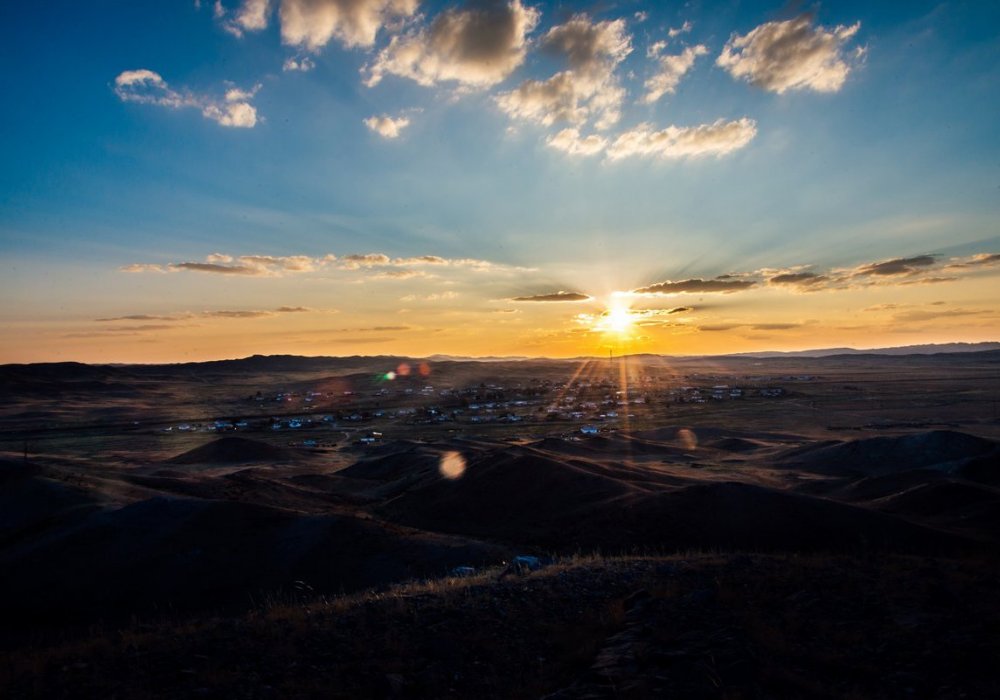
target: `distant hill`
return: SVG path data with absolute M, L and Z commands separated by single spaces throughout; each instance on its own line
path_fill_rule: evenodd
M 1000 342 L 983 342 L 979 343 L 961 343 L 927 344 L 885 348 L 859 349 L 844 347 L 783 352 L 779 351 L 767 351 L 743 353 L 735 353 L 728 356 L 741 357 L 770 358 L 787 357 L 823 357 L 841 355 L 869 355 L 898 356 L 920 354 L 938 354 L 979 352 L 1000 350 Z

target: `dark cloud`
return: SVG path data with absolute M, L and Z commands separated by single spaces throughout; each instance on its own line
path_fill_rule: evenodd
M 256 318 L 269 316 L 273 315 L 274 312 L 253 310 L 221 310 L 217 311 L 206 311 L 200 315 L 207 318 Z
M 858 270 L 857 275 L 868 275 L 887 276 L 908 274 L 919 271 L 919 268 L 933 266 L 937 260 L 935 255 L 921 255 L 908 258 L 898 258 L 886 261 L 865 265 Z
M 308 312 L 312 310 L 308 308 L 300 306 L 282 306 L 274 310 L 278 313 L 295 313 Z
M 132 321 L 172 321 L 183 320 L 183 317 L 172 315 L 158 315 L 136 314 L 122 316 L 101 318 L 95 319 L 96 322 L 109 322 Z
M 571 302 L 578 301 L 586 301 L 592 299 L 588 295 L 572 292 L 559 291 L 554 293 L 517 297 L 513 298 L 512 301 L 517 302 L 562 302 L 567 301 Z
M 800 272 L 798 273 L 784 273 L 773 276 L 767 281 L 771 284 L 781 285 L 810 286 L 820 284 L 829 280 L 827 276 L 809 272 Z
M 264 273 L 261 269 L 242 265 L 230 265 L 214 263 L 184 262 L 179 263 L 173 263 L 168 267 L 178 270 L 186 270 L 210 273 L 238 275 L 259 275 Z
M 755 286 L 756 282 L 749 280 L 740 280 L 730 279 L 731 275 L 710 280 L 694 279 L 679 281 L 667 281 L 634 290 L 633 293 L 640 294 L 700 293 L 719 292 L 726 293 L 740 291 Z
M 767 331 L 768 330 L 784 330 L 801 327 L 801 324 L 797 323 L 762 323 L 758 324 L 752 324 L 750 327 L 755 330 Z

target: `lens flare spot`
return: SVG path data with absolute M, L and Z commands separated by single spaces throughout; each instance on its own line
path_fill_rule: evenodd
M 385 374 L 385 378 L 390 381 L 392 381 L 396 378 L 397 374 L 393 371 L 390 371 Z
M 677 431 L 677 439 L 684 449 L 692 450 L 698 447 L 698 441 L 696 433 L 692 430 L 685 428 L 683 428 Z
M 428 377 L 431 373 L 431 368 L 429 364 L 424 362 L 419 365 L 419 372 L 421 376 Z
M 395 371 L 398 376 L 409 376 L 411 372 L 411 368 L 409 364 L 405 362 L 401 362 Z
M 463 456 L 457 451 L 449 451 L 442 454 L 439 465 L 439 471 L 442 476 L 447 479 L 454 480 L 458 479 L 463 475 L 466 468 L 466 462 Z

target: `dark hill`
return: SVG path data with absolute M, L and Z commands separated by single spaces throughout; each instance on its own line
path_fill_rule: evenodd
M 568 463 L 527 450 L 520 453 L 494 453 L 471 460 L 464 476 L 455 480 L 436 478 L 404 492 L 381 507 L 381 512 L 395 521 L 430 530 L 485 537 L 562 552 L 578 550 L 632 551 L 636 548 L 669 551 L 692 548 L 740 548 L 794 551 L 841 551 L 866 547 L 919 551 L 963 547 L 961 540 L 867 509 L 744 483 L 708 483 L 678 488 L 647 489 L 632 479 L 628 470 L 621 469 L 622 479 L 611 476 L 608 465 L 591 465 L 579 460 Z
M 923 468 L 953 469 L 970 460 L 1000 454 L 1000 443 L 990 440 L 955 431 L 940 430 L 895 437 L 877 437 L 797 449 L 785 454 L 779 461 L 810 471 L 826 474 L 848 474 L 877 475 Z
M 300 580 L 315 590 L 333 592 L 380 586 L 399 580 L 446 574 L 453 566 L 498 563 L 507 553 L 499 547 L 452 537 L 417 532 L 368 519 L 346 516 L 302 516 L 275 508 L 234 502 L 158 497 L 121 508 L 94 513 L 82 523 L 45 538 L 0 552 L 0 609 L 5 619 L 31 620 L 39 616 L 60 623 L 62 615 L 93 619 L 102 615 L 176 608 L 246 608 L 260 594 L 290 587 Z

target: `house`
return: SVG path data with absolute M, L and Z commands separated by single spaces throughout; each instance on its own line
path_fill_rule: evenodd
M 596 435 L 599 433 L 599 429 L 595 426 L 587 425 L 580 428 L 580 432 L 585 435 Z

